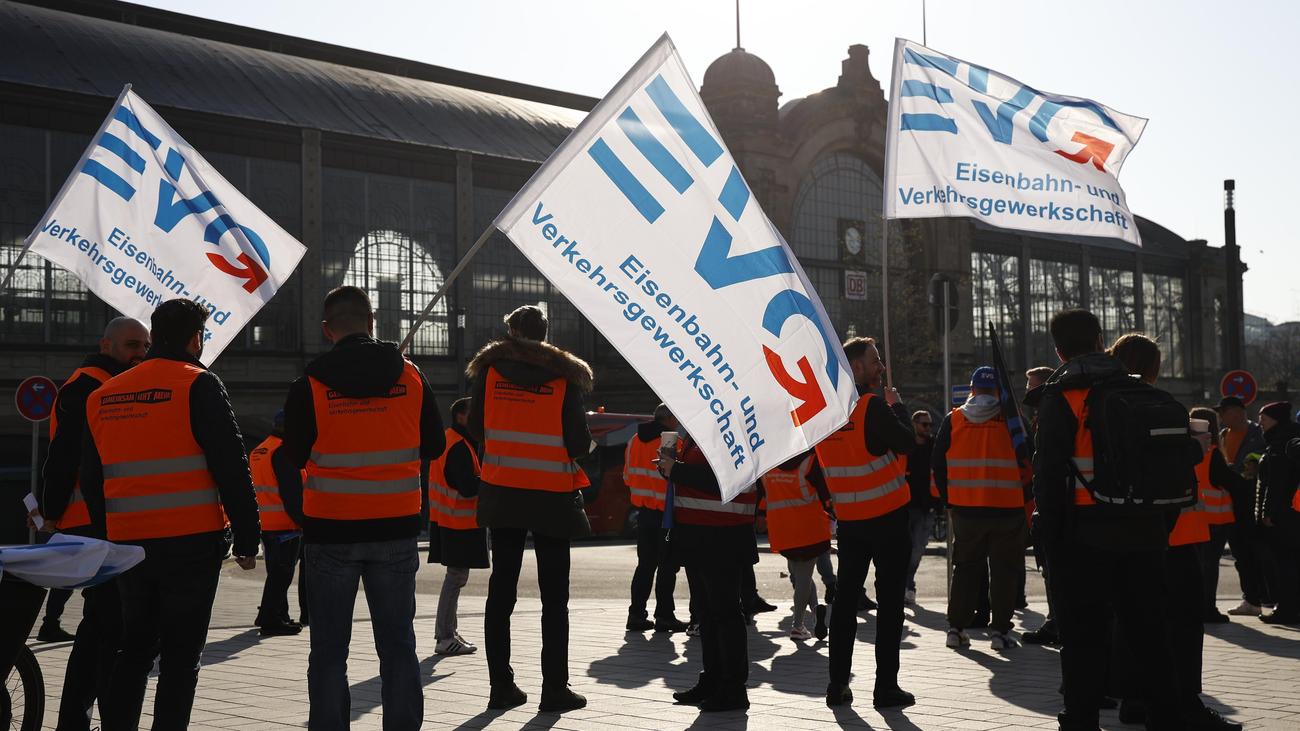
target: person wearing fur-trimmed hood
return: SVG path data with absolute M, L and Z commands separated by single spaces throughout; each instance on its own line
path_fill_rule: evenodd
M 510 622 L 527 534 L 532 533 L 542 605 L 542 691 L 540 709 L 544 712 L 558 712 L 585 707 L 586 699 L 568 689 L 568 593 L 571 539 L 591 533 L 579 489 L 590 484 L 576 460 L 588 454 L 592 445 L 582 400 L 593 388 L 592 370 L 584 361 L 545 341 L 548 322 L 538 307 L 524 306 L 506 316 L 507 337 L 487 344 L 469 363 L 466 375 L 475 383 L 467 427 L 472 437 L 484 446 L 477 520 L 492 533 L 492 568 L 485 611 L 485 645 L 491 688 L 489 708 L 510 708 L 527 702 L 527 695 L 515 684 L 510 662 Z

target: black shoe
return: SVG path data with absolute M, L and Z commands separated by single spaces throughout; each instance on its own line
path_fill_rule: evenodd
M 1119 706 L 1119 720 L 1125 724 L 1142 724 L 1146 722 L 1147 716 L 1145 704 L 1140 701 L 1128 699 L 1122 699 Z
M 824 640 L 828 634 L 828 628 L 825 621 L 827 609 L 827 605 L 818 605 L 815 610 L 816 620 L 814 630 L 815 637 L 819 640 Z
M 858 604 L 858 611 L 861 612 L 874 610 L 877 608 L 877 604 L 864 593 L 863 593 L 859 599 Z
M 501 710 L 517 707 L 527 702 L 529 696 L 512 683 L 507 687 L 498 688 L 494 686 L 491 690 L 488 705 L 488 709 Z
M 1059 645 L 1060 639 L 1056 626 L 1055 621 L 1049 619 L 1037 630 L 1029 632 L 1023 633 L 1021 637 L 1022 641 L 1027 644 L 1044 645 Z
M 683 622 L 672 616 L 662 618 L 657 618 L 652 625 L 655 632 L 684 632 L 688 626 L 687 622 Z
M 628 632 L 643 632 L 651 630 L 655 628 L 655 623 L 644 617 L 637 618 L 633 617 L 629 617 L 625 627 Z
M 1058 722 L 1060 731 L 1097 731 L 1099 728 L 1099 718 L 1097 713 L 1086 714 L 1072 713 L 1069 710 L 1058 713 Z
M 675 692 L 673 694 L 674 701 L 678 704 L 689 705 L 698 705 L 712 695 L 714 691 L 713 684 L 701 673 L 696 685 L 688 690 Z
M 1212 610 L 1214 611 L 1209 612 L 1204 616 L 1203 621 L 1204 624 L 1219 624 L 1230 623 L 1230 617 L 1216 609 Z
M 1231 722 L 1225 719 L 1216 710 L 1209 708 L 1203 708 L 1199 713 L 1192 717 L 1184 719 L 1185 727 L 1190 730 L 1197 731 L 1240 731 L 1244 728 L 1242 724 Z
M 568 686 L 553 691 L 543 690 L 539 707 L 539 711 L 545 713 L 560 713 L 580 709 L 587 705 L 586 697 L 573 692 Z
M 1300 625 L 1300 612 L 1290 612 L 1292 611 L 1281 612 L 1276 610 L 1268 615 L 1259 617 L 1259 620 L 1267 624 L 1292 625 Z
M 990 623 L 990 616 L 986 614 L 976 615 L 969 626 L 966 628 L 971 629 L 981 629 L 988 628 Z
M 873 692 L 873 706 L 877 708 L 885 708 L 906 707 L 915 704 L 916 700 L 914 695 L 895 685 L 891 687 L 878 687 Z
M 290 636 L 299 634 L 302 630 L 302 626 L 298 624 L 290 622 L 278 622 L 273 624 L 259 625 L 259 631 L 261 636 Z
M 832 683 L 827 687 L 826 696 L 826 703 L 829 707 L 833 707 L 851 704 L 853 700 L 853 694 L 849 686 Z
M 75 640 L 75 635 L 63 630 L 57 621 L 43 623 L 36 639 L 41 642 L 69 642 Z
M 699 709 L 703 712 L 721 712 L 741 710 L 747 710 L 750 706 L 747 696 L 747 691 L 743 685 L 724 690 L 720 690 L 699 703 Z
M 778 608 L 760 597 L 755 597 L 750 610 L 755 614 L 774 611 Z

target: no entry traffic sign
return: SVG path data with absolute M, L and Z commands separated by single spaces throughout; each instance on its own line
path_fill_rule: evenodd
M 18 411 L 25 419 L 34 422 L 44 421 L 51 416 L 58 390 L 57 385 L 49 378 L 42 376 L 32 376 L 21 382 L 15 394 L 15 404 Z
M 1221 396 L 1226 397 L 1239 397 L 1246 406 L 1250 404 L 1258 397 L 1258 388 L 1256 380 L 1249 372 L 1242 370 L 1236 370 L 1226 373 L 1221 382 Z

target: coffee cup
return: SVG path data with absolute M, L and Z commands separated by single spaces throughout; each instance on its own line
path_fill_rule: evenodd
M 660 436 L 661 440 L 660 451 L 664 451 L 675 452 L 677 443 L 679 436 L 677 432 L 673 431 L 663 431 Z
M 1210 424 L 1208 420 L 1196 418 L 1191 418 L 1189 421 L 1189 425 L 1190 431 L 1194 434 L 1209 433 Z

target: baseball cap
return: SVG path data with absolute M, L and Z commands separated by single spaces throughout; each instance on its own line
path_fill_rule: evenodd
M 998 388 L 998 383 L 995 370 L 991 367 L 987 366 L 981 366 L 974 371 L 971 376 L 970 384 L 971 388 L 994 389 Z
M 1215 408 L 1216 411 L 1221 411 L 1227 408 L 1245 408 L 1245 404 L 1241 398 L 1234 396 L 1227 396 L 1222 398 Z

